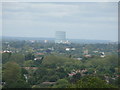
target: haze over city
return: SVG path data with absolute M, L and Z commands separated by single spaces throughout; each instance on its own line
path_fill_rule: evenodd
M 119 60 L 120 61 L 119 57 L 120 53 L 120 43 L 118 40 L 118 20 L 120 9 L 119 7 L 120 3 L 116 2 L 108 2 L 113 0 L 105 0 L 106 2 L 93 2 L 81 2 L 77 2 L 77 0 L 66 0 L 72 2 L 62 2 L 62 0 L 55 0 L 59 2 L 53 2 L 54 0 L 46 2 L 48 0 L 39 0 L 40 2 L 27 2 L 28 0 L 25 0 L 26 2 L 20 2 L 24 0 L 22 0 L 18 2 L 5 2 L 6 0 L 0 3 L 0 10 L 2 7 L 2 15 L 0 12 L 0 22 L 2 33 L 0 33 L 1 38 L 0 53 L 1 56 L 0 61 L 1 61 L 0 68 L 0 82 L 1 80 L 0 88 L 3 89 L 15 88 L 28 89 L 36 88 L 40 89 L 45 88 L 82 88 L 107 88 L 120 88 L 120 72 L 118 64 Z
M 118 24 L 117 26 L 118 20 L 118 4 L 116 3 L 100 3 L 102 2 L 95 3 L 89 2 L 91 3 L 86 2 L 88 3 L 79 2 L 81 3 L 3 3 L 3 36 L 26 37 L 52 37 L 54 38 L 56 30 L 57 31 L 64 31 L 66 32 L 66 36 L 67 38 L 80 39 L 87 39 L 106 40 L 117 41 L 118 37 Z

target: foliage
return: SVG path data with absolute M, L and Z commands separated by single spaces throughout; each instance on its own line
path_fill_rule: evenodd
M 3 41 L 3 50 L 9 50 L 13 52 L 11 53 L 2 53 L 3 73 L 3 81 L 7 83 L 3 86 L 7 88 L 12 87 L 18 88 L 21 87 L 27 87 L 31 86 L 34 88 L 46 88 L 50 87 L 57 88 L 67 88 L 69 83 L 70 84 L 70 88 L 74 87 L 75 88 L 95 88 L 99 87 L 106 88 L 111 87 L 115 87 L 111 85 L 119 85 L 118 82 L 117 74 L 119 74 L 118 69 L 118 60 L 120 60 L 117 55 L 117 44 L 78 44 L 74 43 L 70 44 L 63 44 L 45 43 L 40 41 L 36 41 L 32 42 L 28 40 L 26 41 L 12 40 L 14 41 Z M 37 53 L 44 53 L 45 57 L 43 60 L 34 60 L 34 55 Z M 89 58 L 84 57 L 83 53 L 87 48 L 89 52 L 92 56 L 93 57 Z M 69 77 L 69 74 L 78 70 L 82 71 L 83 69 L 88 70 L 85 72 L 77 73 L 71 77 Z M 53 86 L 51 85 L 47 85 L 49 86 L 41 84 L 44 82 L 55 82 L 57 83 Z M 100 53 L 98 52 L 105 52 L 106 57 L 102 58 L 100 57 Z M 66 51 L 65 48 L 74 48 L 77 50 Z M 28 76 L 28 84 L 25 80 L 24 74 Z M 107 75 L 110 84 L 107 84 L 105 80 Z M 31 69 L 33 68 L 28 69 L 24 69 L 24 67 L 34 67 L 37 69 Z M 82 60 L 77 60 L 77 58 L 82 58 Z M 55 50 L 51 50 L 47 48 L 52 48 Z M 96 53 L 92 52 L 94 51 L 99 51 Z M 89 75 L 91 75 L 91 77 L 85 77 Z
M 19 65 L 17 63 L 13 62 L 8 62 L 4 65 L 3 72 L 3 81 L 5 81 L 5 83 L 6 83 L 4 87 L 7 88 L 24 88 L 22 87 L 26 88 L 30 86 L 22 79 L 21 74 L 21 69 Z
M 73 84 L 69 85 L 69 88 L 118 88 L 114 86 L 106 83 L 105 81 L 100 79 L 101 78 L 88 76 L 86 77 L 85 77 L 81 79 L 75 84 Z
M 9 60 L 12 61 L 13 61 L 20 65 L 23 65 L 25 58 L 23 54 L 17 53 L 13 53 L 15 54 L 12 54 Z
M 59 79 L 56 83 L 52 88 L 67 88 L 67 87 L 69 83 L 66 79 Z
M 25 56 L 25 60 L 34 60 L 35 56 L 31 53 L 27 53 Z
M 11 54 L 12 53 L 3 53 L 2 56 L 2 63 L 4 64 L 9 61 Z
M 42 65 L 49 68 L 55 68 L 59 67 L 57 68 L 63 67 L 65 71 L 69 72 L 73 69 L 78 69 L 80 67 L 81 63 L 80 61 L 76 61 L 72 59 L 58 56 L 56 56 L 50 55 L 52 56 L 48 56 L 43 60 Z M 69 68 L 68 69 L 68 67 L 69 67 Z
M 51 82 L 56 82 L 59 78 L 60 77 L 56 75 L 52 75 L 49 80 Z
M 24 66 L 26 67 L 30 67 L 34 66 L 34 61 L 32 60 L 26 60 L 28 61 L 24 61 Z

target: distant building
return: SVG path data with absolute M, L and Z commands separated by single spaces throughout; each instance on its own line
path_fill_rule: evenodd
M 47 43 L 48 41 L 49 40 L 44 40 L 44 43 Z
M 72 51 L 73 49 L 73 51 L 77 49 L 73 48 L 71 48 Z
M 94 53 L 98 53 L 98 51 L 93 51 Z
M 69 51 L 70 51 L 70 48 L 67 48 L 64 50 Z
M 55 43 L 66 43 L 66 32 L 62 31 L 56 31 L 55 36 Z
M 11 52 L 13 51 L 5 50 L 1 53 L 13 53 Z
M 67 40 L 65 40 L 67 41 L 63 43 L 67 44 L 71 44 L 71 42 Z
M 55 82 L 42 82 L 42 84 L 47 85 L 53 85 L 57 83 Z
M 39 68 L 37 67 L 23 67 L 24 69 L 28 70 L 32 69 L 30 70 L 37 70 Z
M 47 49 L 54 51 L 53 50 L 55 49 L 52 47 L 50 48 Z
M 36 41 L 34 40 L 30 40 L 31 43 L 34 43 Z
M 65 48 L 66 51 L 73 51 L 77 49 L 74 48 Z
M 82 52 L 87 55 L 88 53 L 88 49 L 87 49 Z
M 44 54 L 42 53 L 37 53 L 35 56 L 34 60 L 36 61 L 37 60 L 42 60 L 44 58 Z
M 100 57 L 105 57 L 105 53 L 104 52 L 100 52 Z
M 76 60 L 82 60 L 82 58 L 73 58 Z
M 84 55 L 84 57 L 89 58 L 93 57 L 89 54 L 86 55 Z

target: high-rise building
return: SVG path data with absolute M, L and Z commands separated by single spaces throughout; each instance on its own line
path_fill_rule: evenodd
M 56 31 L 55 36 L 55 43 L 65 43 L 66 41 L 66 32 L 62 31 Z

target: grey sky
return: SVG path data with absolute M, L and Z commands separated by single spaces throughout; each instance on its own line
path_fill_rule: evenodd
M 12 3 L 3 3 L 3 36 L 10 36 L 29 37 L 54 37 L 55 31 L 66 31 L 67 37 L 67 38 L 86 39 L 91 39 L 108 40 L 117 41 L 118 37 L 118 7 L 118 3 L 106 3 L 99 2 L 97 3 L 89 2 L 69 3 L 22 3 L 14 3 L 10 2 Z

